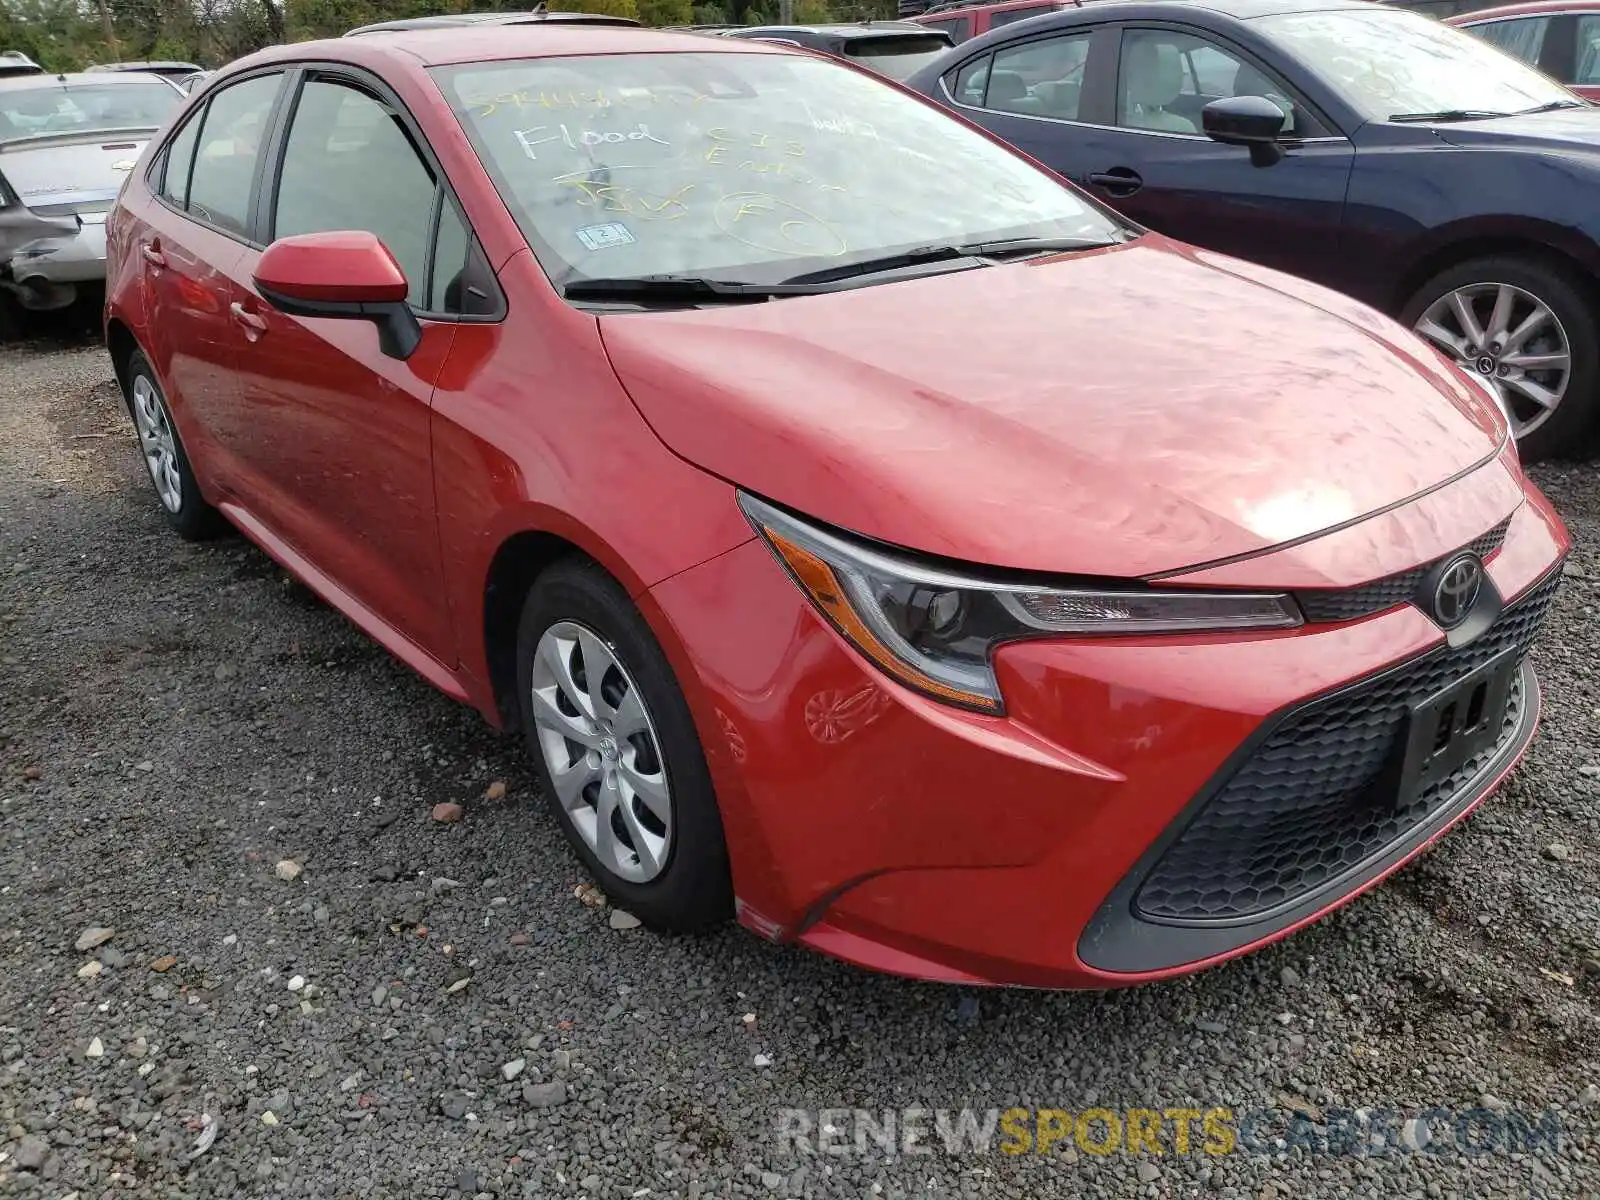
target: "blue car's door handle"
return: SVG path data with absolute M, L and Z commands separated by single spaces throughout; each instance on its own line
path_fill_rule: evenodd
M 1117 167 L 1107 171 L 1090 173 L 1087 177 L 1088 182 L 1114 195 L 1122 196 L 1133 195 L 1142 185 L 1142 178 L 1137 172 L 1127 168 Z

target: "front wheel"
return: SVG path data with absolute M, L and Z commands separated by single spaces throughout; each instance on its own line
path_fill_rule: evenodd
M 657 642 L 624 590 L 594 563 L 570 559 L 552 567 L 537 579 L 524 604 L 518 635 L 518 689 L 523 728 L 545 796 L 574 849 L 608 895 L 655 929 L 678 932 L 700 931 L 723 921 L 732 913 L 732 891 L 722 826 L 712 783 L 688 705 Z
M 1497 393 L 1508 416 L 1523 460 L 1530 462 L 1556 455 L 1575 457 L 1588 453 L 1595 439 L 1597 411 L 1600 406 L 1600 322 L 1585 288 L 1562 267 L 1531 257 L 1508 255 L 1480 258 L 1448 268 L 1419 289 L 1403 310 L 1400 318 L 1469 373 L 1477 375 Z

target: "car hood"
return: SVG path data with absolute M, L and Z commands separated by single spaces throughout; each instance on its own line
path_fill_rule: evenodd
M 1443 141 L 1460 147 L 1479 147 L 1490 146 L 1545 151 L 1600 150 L 1600 108 L 1576 108 L 1482 121 L 1436 124 L 1428 127 Z
M 1108 577 L 1144 576 L 1251 553 L 1344 525 L 1436 487 L 1495 455 L 1505 428 L 1488 397 L 1445 370 L 1440 359 L 1407 331 L 1365 306 L 1291 277 L 1148 235 L 1123 247 L 761 304 L 600 317 L 602 335 L 618 376 L 657 435 L 678 455 L 757 494 L 835 526 L 924 552 L 995 566 Z

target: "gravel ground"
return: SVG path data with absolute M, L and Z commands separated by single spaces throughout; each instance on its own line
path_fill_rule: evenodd
M 1173 985 L 1106 995 L 960 991 L 876 977 L 730 929 L 706 939 L 675 941 L 624 928 L 573 895 L 583 876 L 538 800 L 517 748 L 401 668 L 239 538 L 192 548 L 165 531 L 100 348 L 56 342 L 0 352 L 0 1189 L 31 1196 L 721 1196 L 728 1195 L 1429 1196 L 1599 1193 L 1600 822 L 1595 819 L 1600 488 L 1587 468 L 1538 472 L 1578 538 L 1573 571 L 1536 655 L 1548 701 L 1542 737 L 1508 787 L 1424 861 L 1335 917 L 1264 953 Z M 1233 1108 L 1242 1131 L 1234 1154 L 1179 1151 L 1168 1124 L 1161 1153 L 1094 1155 L 1067 1137 L 1044 1154 L 952 1153 L 806 1153 L 773 1137 L 783 1109 L 1011 1108 Z M 1559 1124 L 1558 1141 L 1461 1153 L 1436 1107 L 1510 1121 L 1506 1108 Z M 1348 1110 L 1367 1110 L 1364 1137 L 1321 1148 Z M 459 824 L 435 824 L 429 810 L 443 800 L 465 806 Z

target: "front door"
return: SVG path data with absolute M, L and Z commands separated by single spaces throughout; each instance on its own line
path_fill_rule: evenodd
M 1095 131 L 1093 156 L 1084 179 L 1094 192 L 1138 222 L 1179 239 L 1324 282 L 1342 278 L 1340 232 L 1354 153 L 1349 141 L 1327 126 L 1289 87 L 1233 48 L 1177 28 L 1125 28 L 1120 33 L 1113 128 Z M 1264 95 L 1286 111 L 1287 156 L 1273 166 L 1256 167 L 1246 149 L 1212 142 L 1203 132 L 1201 112 L 1208 102 L 1238 95 Z
M 260 253 L 247 251 L 234 271 L 233 307 L 245 341 L 239 360 L 243 401 L 239 413 L 250 429 L 240 448 L 262 497 L 261 520 L 378 619 L 448 666 L 455 662 L 454 635 L 447 615 L 434 500 L 430 435 L 431 393 L 456 331 L 453 319 L 428 319 L 446 306 L 432 280 L 435 208 L 446 196 L 394 107 L 369 83 L 339 74 L 307 73 L 284 140 L 273 200 L 262 215 L 262 242 L 308 232 L 357 229 L 374 233 L 395 257 L 411 285 L 409 300 L 424 327 L 421 345 L 404 361 L 382 354 L 375 325 L 361 320 L 289 316 L 272 308 L 256 291 L 251 275 Z M 436 239 L 464 253 L 461 228 Z

